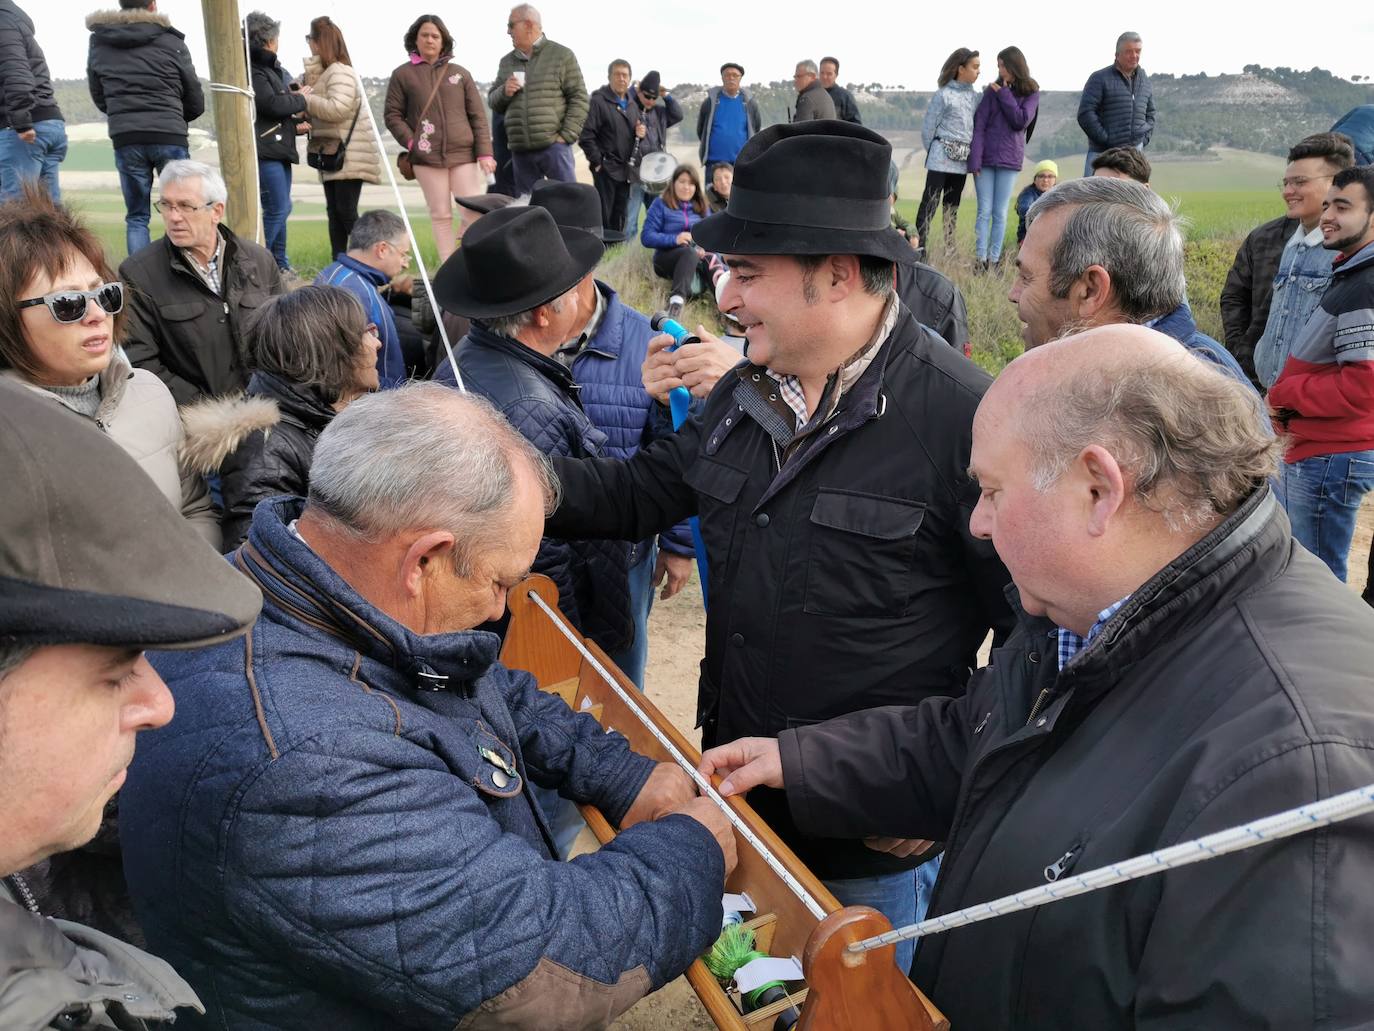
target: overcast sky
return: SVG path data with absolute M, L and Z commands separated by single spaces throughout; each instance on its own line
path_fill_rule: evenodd
M 841 82 L 874 82 L 932 90 L 943 58 L 960 45 L 980 50 L 991 72 L 997 50 L 1014 43 L 1024 50 L 1033 74 L 1046 89 L 1078 89 L 1089 72 L 1110 62 L 1116 35 L 1131 28 L 1144 36 L 1143 66 L 1150 72 L 1237 72 L 1248 63 L 1306 69 L 1318 65 L 1342 76 L 1373 73 L 1374 9 L 1364 3 L 1342 7 L 1339 24 L 1303 19 L 1294 4 L 1155 0 L 1146 4 L 1073 3 L 1030 0 L 973 4 L 872 2 L 851 7 L 835 0 L 790 0 L 786 3 L 731 0 L 546 0 L 538 5 L 549 37 L 574 48 L 590 85 L 605 83 L 605 68 L 612 58 L 628 58 L 637 74 L 657 67 L 666 83 L 717 81 L 719 64 L 730 59 L 746 66 L 746 82 L 789 79 L 796 60 L 833 53 L 841 60 Z M 405 58 L 401 38 L 420 7 L 379 0 L 271 0 L 240 0 L 240 15 L 260 7 L 282 22 L 281 52 L 284 65 L 295 74 L 307 52 L 303 39 L 311 16 L 328 12 L 345 34 L 355 64 L 364 75 L 386 75 Z M 455 59 L 480 80 L 490 80 L 510 44 L 503 30 L 511 4 L 489 0 L 432 7 L 456 34 Z M 83 18 L 97 5 L 66 0 L 18 0 L 34 21 L 54 77 L 83 77 L 88 39 Z M 195 0 L 161 0 L 160 7 L 185 34 L 199 71 L 208 72 L 200 3 Z

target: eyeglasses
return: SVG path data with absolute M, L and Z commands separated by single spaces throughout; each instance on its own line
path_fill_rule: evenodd
M 198 211 L 209 209 L 213 207 L 215 202 L 211 202 L 197 205 L 190 204 L 183 202 L 175 202 L 164 200 L 160 200 L 154 205 L 161 214 L 166 215 L 174 211 L 184 216 L 189 216 Z
M 1320 181 L 1334 178 L 1334 174 L 1310 177 L 1304 176 L 1283 178 L 1279 184 L 1281 189 L 1296 188 L 1302 188 L 1312 181 Z
M 90 291 L 66 290 L 51 292 L 40 297 L 18 301 L 17 307 L 21 309 L 41 305 L 46 305 L 53 319 L 60 324 L 70 324 L 82 321 L 87 315 L 89 302 L 94 300 L 106 315 L 116 315 L 122 311 L 124 300 L 124 289 L 121 282 L 105 283 Z

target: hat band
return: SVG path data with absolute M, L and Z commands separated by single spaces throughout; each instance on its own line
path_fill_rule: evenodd
M 890 227 L 890 203 L 887 198 L 863 199 L 818 196 L 809 194 L 763 192 L 739 186 L 737 181 L 732 189 L 727 212 L 741 220 L 770 224 L 853 231 L 877 231 Z

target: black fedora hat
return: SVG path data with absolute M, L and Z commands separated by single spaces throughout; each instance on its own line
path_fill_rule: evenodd
M 866 128 L 835 119 L 769 126 L 748 139 L 734 164 L 734 181 L 726 210 L 704 219 L 693 227 L 693 239 L 704 249 L 727 254 L 868 255 L 910 265 L 917 261 L 909 242 L 892 227 L 888 186 L 891 146 L 883 137 Z
M 487 214 L 511 205 L 517 202 L 515 198 L 498 193 L 490 192 L 482 195 L 460 196 L 455 195 L 454 199 L 457 204 L 465 209 L 483 214 Z
M 443 310 L 476 319 L 510 316 L 533 309 L 566 293 L 594 269 L 605 249 L 600 240 L 581 229 L 558 227 L 549 211 L 538 207 L 510 206 L 483 216 L 465 234 L 460 248 L 443 264 L 434 278 L 434 296 Z
M 622 243 L 626 237 L 623 232 L 603 229 L 601 203 L 597 189 L 589 184 L 542 179 L 534 183 L 529 200 L 530 206 L 543 207 L 552 214 L 557 225 L 561 227 L 581 229 L 592 234 L 607 243 Z

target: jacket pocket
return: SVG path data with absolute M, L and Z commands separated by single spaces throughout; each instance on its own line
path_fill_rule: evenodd
M 163 320 L 170 322 L 182 322 L 192 320 L 204 315 L 207 309 L 206 302 L 199 300 L 173 304 L 160 305 L 158 311 Z
M 810 515 L 811 539 L 803 610 L 808 614 L 853 617 L 896 617 L 905 615 L 913 587 L 917 540 L 927 503 L 850 491 L 821 489 Z
M 739 499 L 748 477 L 747 472 L 711 459 L 699 458 L 685 471 L 684 480 L 698 495 L 698 515 L 702 539 L 711 560 L 712 580 L 732 565 L 730 554 Z

